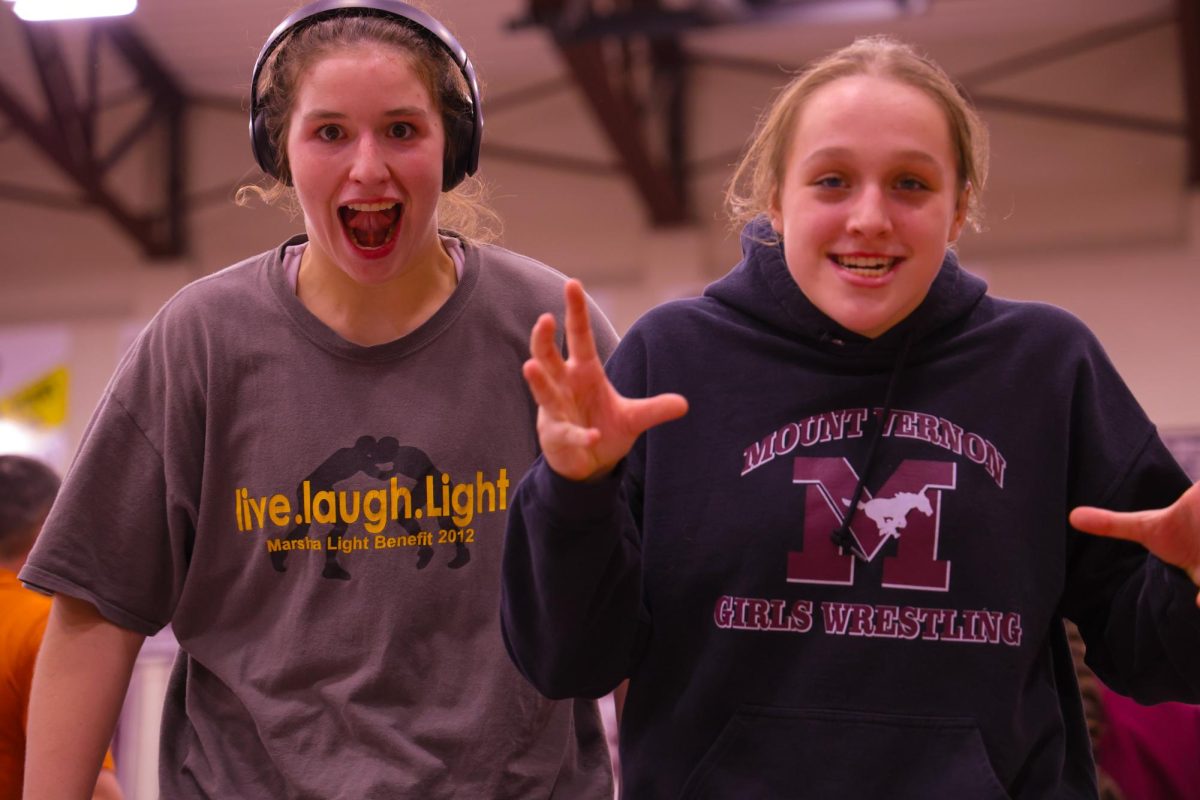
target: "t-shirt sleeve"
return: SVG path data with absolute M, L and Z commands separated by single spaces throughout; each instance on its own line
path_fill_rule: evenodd
M 186 574 L 196 515 L 192 474 L 203 446 L 202 431 L 197 432 L 194 391 L 183 386 L 190 371 L 176 368 L 184 354 L 172 355 L 164 333 L 151 329 L 139 339 L 134 353 L 124 359 L 84 434 L 83 441 L 42 532 L 19 577 L 30 586 L 51 593 L 61 593 L 92 603 L 109 622 L 144 635 L 153 635 L 170 621 Z M 163 459 L 166 450 L 173 451 L 169 463 Z
M 588 301 L 588 309 L 598 354 L 601 362 L 605 364 L 616 348 L 619 341 L 619 337 L 608 318 L 594 301 L 589 296 Z

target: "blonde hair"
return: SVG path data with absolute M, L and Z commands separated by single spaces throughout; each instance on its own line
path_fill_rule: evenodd
M 924 92 L 942 108 L 949 124 L 956 165 L 959 193 L 969 187 L 965 220 L 979 231 L 982 215 L 981 197 L 988 171 L 988 134 L 983 122 L 963 92 L 939 65 L 910 46 L 888 36 L 877 35 L 861 38 L 813 63 L 791 80 L 780 92 L 759 120 L 747 150 L 737 165 L 726 192 L 725 203 L 732 221 L 739 225 L 768 212 L 783 181 L 789 150 L 797 119 L 805 104 L 816 91 L 841 78 L 862 75 L 890 78 Z
M 315 63 L 332 52 L 369 42 L 402 51 L 428 92 L 442 118 L 446 148 L 461 147 L 468 136 L 457 134 L 470 129 L 472 122 L 470 94 L 464 76 L 446 50 L 402 21 L 365 10 L 344 12 L 297 28 L 272 52 L 260 71 L 257 90 L 262 115 L 275 151 L 279 154 L 279 180 L 271 179 L 266 187 L 255 184 L 240 187 L 235 195 L 238 204 L 245 205 L 251 195 L 294 213 L 299 209 L 295 191 L 288 185 L 290 174 L 286 144 L 293 106 L 302 76 Z M 451 191 L 442 193 L 438 205 L 439 226 L 449 228 L 471 239 L 490 240 L 499 233 L 499 217 L 486 205 L 486 186 L 475 177 L 469 177 Z M 453 153 L 458 162 L 462 154 Z

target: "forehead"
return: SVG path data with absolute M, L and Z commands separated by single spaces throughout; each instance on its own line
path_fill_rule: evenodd
M 819 151 L 834 150 L 865 154 L 892 152 L 924 152 L 951 167 L 954 162 L 949 119 L 940 104 L 924 91 L 894 79 L 870 75 L 858 75 L 838 79 L 814 91 L 799 110 L 792 140 L 792 158 L 804 158 Z
M 299 76 L 297 83 L 297 103 L 302 105 L 308 102 L 362 102 L 375 98 L 383 104 L 392 104 L 399 94 L 405 95 L 409 104 L 419 100 L 423 105 L 430 105 L 430 92 L 422 72 L 417 69 L 412 54 L 399 46 L 370 42 L 339 47 L 316 55 Z

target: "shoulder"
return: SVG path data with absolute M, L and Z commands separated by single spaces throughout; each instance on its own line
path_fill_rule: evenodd
M 165 304 L 157 316 L 172 320 L 194 317 L 201 319 L 217 319 L 228 318 L 229 314 L 261 301 L 269 294 L 270 284 L 267 278 L 269 270 L 281 261 L 280 248 L 258 254 L 206 276 L 193 281 L 182 288 Z M 215 309 L 220 309 L 220 313 L 215 313 Z
M 199 342 L 212 343 L 223 338 L 223 333 L 237 338 L 251 333 L 267 324 L 272 317 L 268 312 L 279 307 L 274 296 L 274 276 L 282 283 L 282 276 L 272 274 L 282 269 L 282 246 L 253 256 L 185 285 L 163 305 L 147 325 L 142 337 L 169 347 L 187 346 Z
M 1077 405 L 1095 403 L 1097 407 L 1142 419 L 1144 414 L 1097 335 L 1078 317 L 1066 309 L 1046 303 L 989 298 L 983 321 L 975 331 L 983 333 L 978 342 L 995 360 L 1009 358 L 1022 369 L 1039 376 L 1037 380 L 1044 386 L 1056 386 L 1071 393 Z M 1007 355 L 995 355 L 998 349 Z
M 1042 326 L 1048 326 L 1057 331 L 1091 334 L 1084 321 L 1066 309 L 1049 303 L 1039 301 L 1017 300 L 988 295 L 985 300 L 985 307 L 990 306 L 995 317 L 1015 323 L 1037 323 Z
M 566 275 L 544 263 L 533 258 L 494 244 L 482 244 L 467 242 L 464 247 L 468 253 L 475 251 L 478 255 L 481 277 L 492 283 L 502 283 L 522 289 L 561 295 L 562 286 L 568 279 Z
M 679 391 L 672 382 L 677 376 L 688 372 L 698 365 L 727 357 L 731 347 L 726 336 L 731 320 L 729 309 L 709 297 L 692 297 L 664 302 L 650 309 L 635 321 L 624 335 L 607 367 L 610 377 L 624 394 L 642 396 L 651 391 Z M 665 381 L 666 388 L 656 385 L 656 381 Z
M 980 305 L 977 328 L 986 332 L 994 331 L 1027 346 L 1040 346 L 1052 347 L 1063 352 L 1089 352 L 1102 350 L 1097 338 L 1085 322 L 1068 310 L 1045 302 L 1012 300 L 988 295 Z
M 537 260 L 496 245 L 466 242 L 464 248 L 468 262 L 475 261 L 478 275 L 476 293 L 481 301 L 498 311 L 521 319 L 523 326 L 531 314 L 534 320 L 538 314 L 548 311 L 559 316 L 563 307 L 563 286 L 568 279 L 563 273 Z
M 699 329 L 710 334 L 716 331 L 715 326 L 730 324 L 733 320 L 730 308 L 708 296 L 697 296 L 667 301 L 648 310 L 633 323 L 625 337 L 650 344 L 661 339 L 678 343 L 678 337 L 692 334 Z
M 178 377 L 187 374 L 200 380 L 204 370 L 222 364 L 247 341 L 263 336 L 268 328 L 278 325 L 280 317 L 269 278 L 270 269 L 279 262 L 278 251 L 268 251 L 191 282 L 182 288 L 163 305 L 142 330 L 117 367 L 113 388 L 124 387 L 122 394 L 161 391 L 168 372 Z
M 550 312 L 561 319 L 564 309 L 563 286 L 570 279 L 563 273 L 537 260 L 497 245 L 466 242 L 464 246 L 469 258 L 473 255 L 478 258 L 479 284 L 483 302 L 496 309 L 520 328 L 522 337 L 527 337 L 529 329 L 540 314 Z M 588 303 L 594 331 L 601 354 L 608 355 L 616 345 L 616 334 L 606 316 L 589 294 Z

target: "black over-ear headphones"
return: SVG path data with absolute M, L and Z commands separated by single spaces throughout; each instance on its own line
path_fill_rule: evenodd
M 462 72 L 470 93 L 471 111 L 470 129 L 463 126 L 447 126 L 442 190 L 447 192 L 477 170 L 482 137 L 483 121 L 477 78 L 474 69 L 464 49 L 441 22 L 424 12 L 398 0 L 317 0 L 292 13 L 278 25 L 264 45 L 255 63 L 252 79 L 249 128 L 253 155 L 262 170 L 273 177 L 280 179 L 280 155 L 271 141 L 258 92 L 258 80 L 264 63 L 284 38 L 299 27 L 342 13 L 358 11 L 392 17 L 413 28 L 445 49 Z

